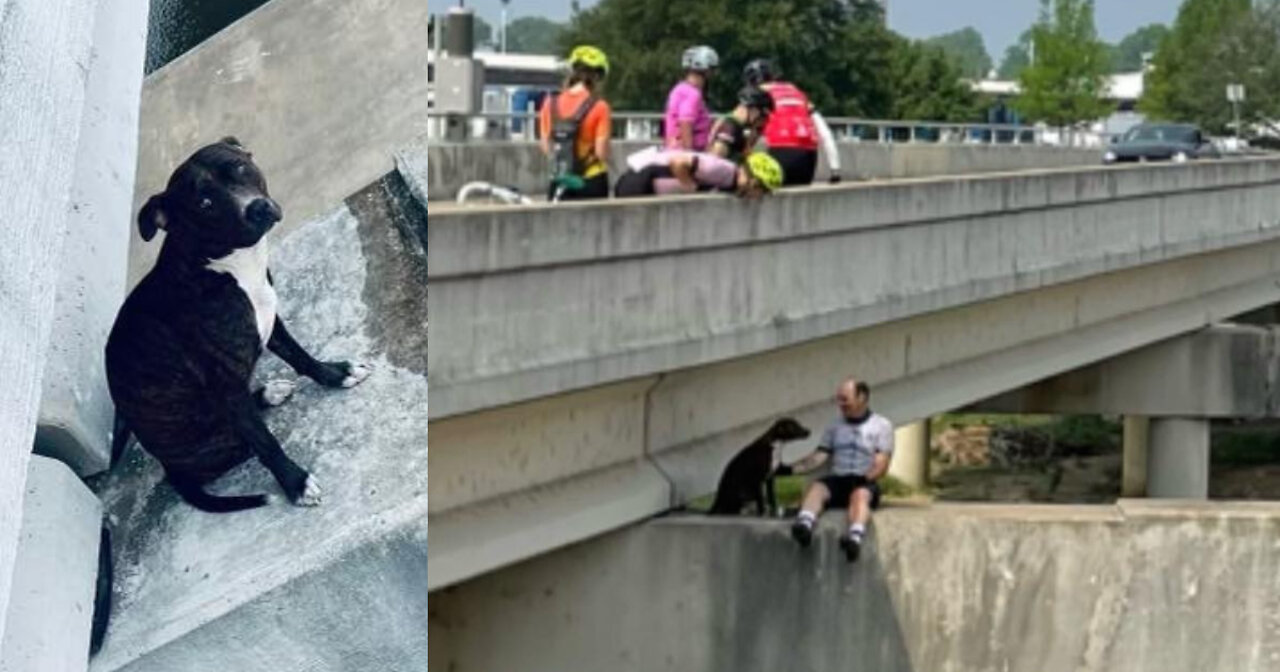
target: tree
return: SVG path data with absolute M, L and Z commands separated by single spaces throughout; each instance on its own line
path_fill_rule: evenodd
M 1133 72 L 1140 71 L 1144 64 L 1144 54 L 1155 54 L 1163 40 L 1170 32 L 1169 28 L 1162 24 L 1152 24 L 1138 29 L 1124 38 L 1115 48 L 1112 57 L 1113 72 Z
M 522 17 L 510 23 L 507 28 L 507 48 L 509 52 L 532 54 L 559 55 L 558 41 L 565 28 L 563 24 L 558 23 L 539 17 Z
M 945 52 L 946 57 L 956 64 L 962 76 L 972 79 L 984 79 L 992 68 L 992 60 L 987 50 L 981 34 L 971 26 L 960 30 L 942 35 L 926 40 L 925 44 L 940 48 Z
M 1003 80 L 1015 80 L 1019 78 L 1023 70 L 1031 64 L 1031 47 L 1032 31 L 1029 29 L 1020 36 L 1018 41 L 1007 48 L 998 71 L 998 77 Z
M 1042 0 L 1041 20 L 1032 28 L 1033 62 L 1019 76 L 1022 92 L 1015 106 L 1027 117 L 1057 126 L 1068 126 L 1097 119 L 1105 115 L 1111 106 L 1101 96 L 1105 92 L 1106 76 L 1110 69 L 1108 47 L 1097 36 L 1094 20 L 1093 0 Z
M 977 96 L 962 80 L 962 74 L 955 63 L 944 50 L 928 42 L 915 42 L 900 38 L 895 46 L 892 71 L 895 88 L 892 113 L 893 118 L 913 120 L 948 121 L 971 121 L 978 116 Z
M 1182 6 L 1171 32 L 1158 49 L 1138 109 L 1155 118 L 1198 123 L 1211 133 L 1223 133 L 1232 121 L 1232 109 L 1225 97 L 1225 84 L 1240 83 L 1246 85 L 1248 100 L 1241 111 L 1245 119 L 1261 119 L 1267 110 L 1273 114 L 1278 110 L 1269 102 L 1280 68 L 1276 64 L 1276 2 L 1262 2 L 1255 8 L 1250 0 L 1187 0 Z
M 495 46 L 494 37 L 494 31 L 492 25 L 479 16 L 474 16 L 473 35 L 474 42 L 477 49 L 484 47 L 491 48 Z
M 479 16 L 474 16 L 473 33 L 474 44 L 477 49 L 494 46 L 493 38 L 494 34 L 492 26 Z M 441 25 L 442 47 L 448 44 L 447 34 L 449 22 L 445 16 L 432 14 L 429 18 L 427 40 L 428 48 L 435 48 L 435 26 L 438 21 Z
M 786 78 L 801 87 L 824 114 L 881 118 L 908 112 L 948 119 L 972 113 L 968 107 L 943 110 L 945 102 L 955 100 L 959 74 L 940 56 L 922 66 L 915 54 L 898 52 L 911 44 L 885 27 L 883 5 L 875 0 L 705 0 L 695 3 L 673 3 L 668 0 L 605 0 L 575 16 L 558 42 L 562 53 L 580 43 L 594 44 L 607 52 L 613 67 L 606 92 L 616 109 L 661 110 L 670 89 L 680 77 L 679 56 L 689 46 L 706 43 L 720 52 L 721 68 L 709 85 L 708 99 L 713 108 L 728 109 L 742 84 L 741 72 L 746 63 L 755 58 L 768 57 Z M 942 95 L 933 98 L 916 86 L 942 89 Z M 898 74 L 911 73 L 905 82 L 894 82 Z M 894 104 L 899 96 L 909 102 Z

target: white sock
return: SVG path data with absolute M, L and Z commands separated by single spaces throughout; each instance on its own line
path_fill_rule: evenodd
M 865 532 L 865 526 L 860 523 L 856 523 L 851 526 L 849 531 L 850 535 L 860 540 L 864 536 Z
M 798 515 L 797 520 L 803 524 L 810 527 L 814 525 L 816 518 L 814 514 L 803 509 Z

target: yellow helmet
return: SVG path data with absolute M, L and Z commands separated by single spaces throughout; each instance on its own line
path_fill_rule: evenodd
M 609 67 L 608 59 L 605 53 L 596 47 L 584 45 L 576 48 L 572 51 L 569 57 L 569 66 L 581 65 L 587 67 L 601 70 L 608 75 Z
M 784 181 L 783 169 L 776 159 L 763 152 L 753 152 L 746 160 L 747 167 L 752 176 L 768 191 L 773 191 L 781 187 Z

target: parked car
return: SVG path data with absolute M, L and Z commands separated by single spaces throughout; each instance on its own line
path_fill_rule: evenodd
M 1104 155 L 1104 164 L 1158 161 L 1172 161 L 1180 163 L 1190 160 L 1209 158 L 1220 158 L 1220 153 L 1197 126 L 1186 124 L 1162 124 L 1145 123 L 1135 126 L 1114 140 Z

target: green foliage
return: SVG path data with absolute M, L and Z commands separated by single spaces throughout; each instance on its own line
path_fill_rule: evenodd
M 1155 118 L 1198 123 L 1211 133 L 1225 133 L 1231 124 L 1232 109 L 1225 97 L 1225 86 L 1230 83 L 1245 84 L 1248 100 L 1240 109 L 1245 122 L 1268 123 L 1280 109 L 1276 86 L 1280 83 L 1280 13 L 1274 0 L 1253 3 L 1248 0 L 1187 0 L 1181 8 L 1173 29 L 1157 51 L 1139 109 Z
M 1043 121 L 1056 126 L 1069 126 L 1084 121 L 1090 121 L 1105 115 L 1111 106 L 1101 98 L 1110 68 L 1108 46 L 1098 38 L 1094 21 L 1094 0 L 1042 0 L 1041 20 L 1032 29 L 1033 63 L 1021 72 L 1019 79 L 1023 91 L 1015 106 L 1031 120 Z
M 801 87 L 827 116 L 885 117 L 912 111 L 928 118 L 955 119 L 972 112 L 971 99 L 959 95 L 956 110 L 945 106 L 960 90 L 946 79 L 960 77 L 955 67 L 948 74 L 931 59 L 919 55 L 917 47 L 887 29 L 880 4 L 872 0 L 705 0 L 695 3 L 673 3 L 666 0 L 604 0 L 576 15 L 558 41 L 561 53 L 583 42 L 601 47 L 609 56 L 614 69 L 605 90 L 616 110 L 658 110 L 664 107 L 668 92 L 681 76 L 680 55 L 694 44 L 708 44 L 719 52 L 722 67 L 710 81 L 707 98 L 713 110 L 730 108 L 742 83 L 741 70 L 752 58 L 770 58 L 785 78 Z M 895 81 L 895 73 L 909 73 L 909 83 Z M 914 89 L 921 82 L 943 94 Z
M 956 66 L 964 77 L 977 80 L 985 78 L 992 68 L 992 60 L 987 50 L 981 34 L 971 26 L 963 29 L 926 40 L 927 45 L 942 49 L 952 64 Z
M 998 78 L 1004 80 L 1017 80 L 1021 74 L 1030 64 L 1032 31 L 1029 29 L 1020 36 L 1018 41 L 1006 49 L 997 74 Z
M 895 92 L 891 116 L 898 119 L 944 121 L 971 121 L 978 113 L 977 97 L 961 80 L 961 74 L 943 50 L 928 43 L 901 41 L 895 46 L 892 73 Z
M 558 47 L 558 42 L 565 28 L 563 24 L 557 23 L 541 17 L 522 17 L 509 23 L 507 29 L 507 51 L 514 53 L 553 55 L 562 55 Z
M 1124 38 L 1114 49 L 1112 53 L 1112 66 L 1113 72 L 1135 72 L 1142 70 L 1144 54 L 1153 54 L 1159 49 L 1161 42 L 1170 34 L 1170 29 L 1162 24 L 1152 24 L 1138 29 Z

